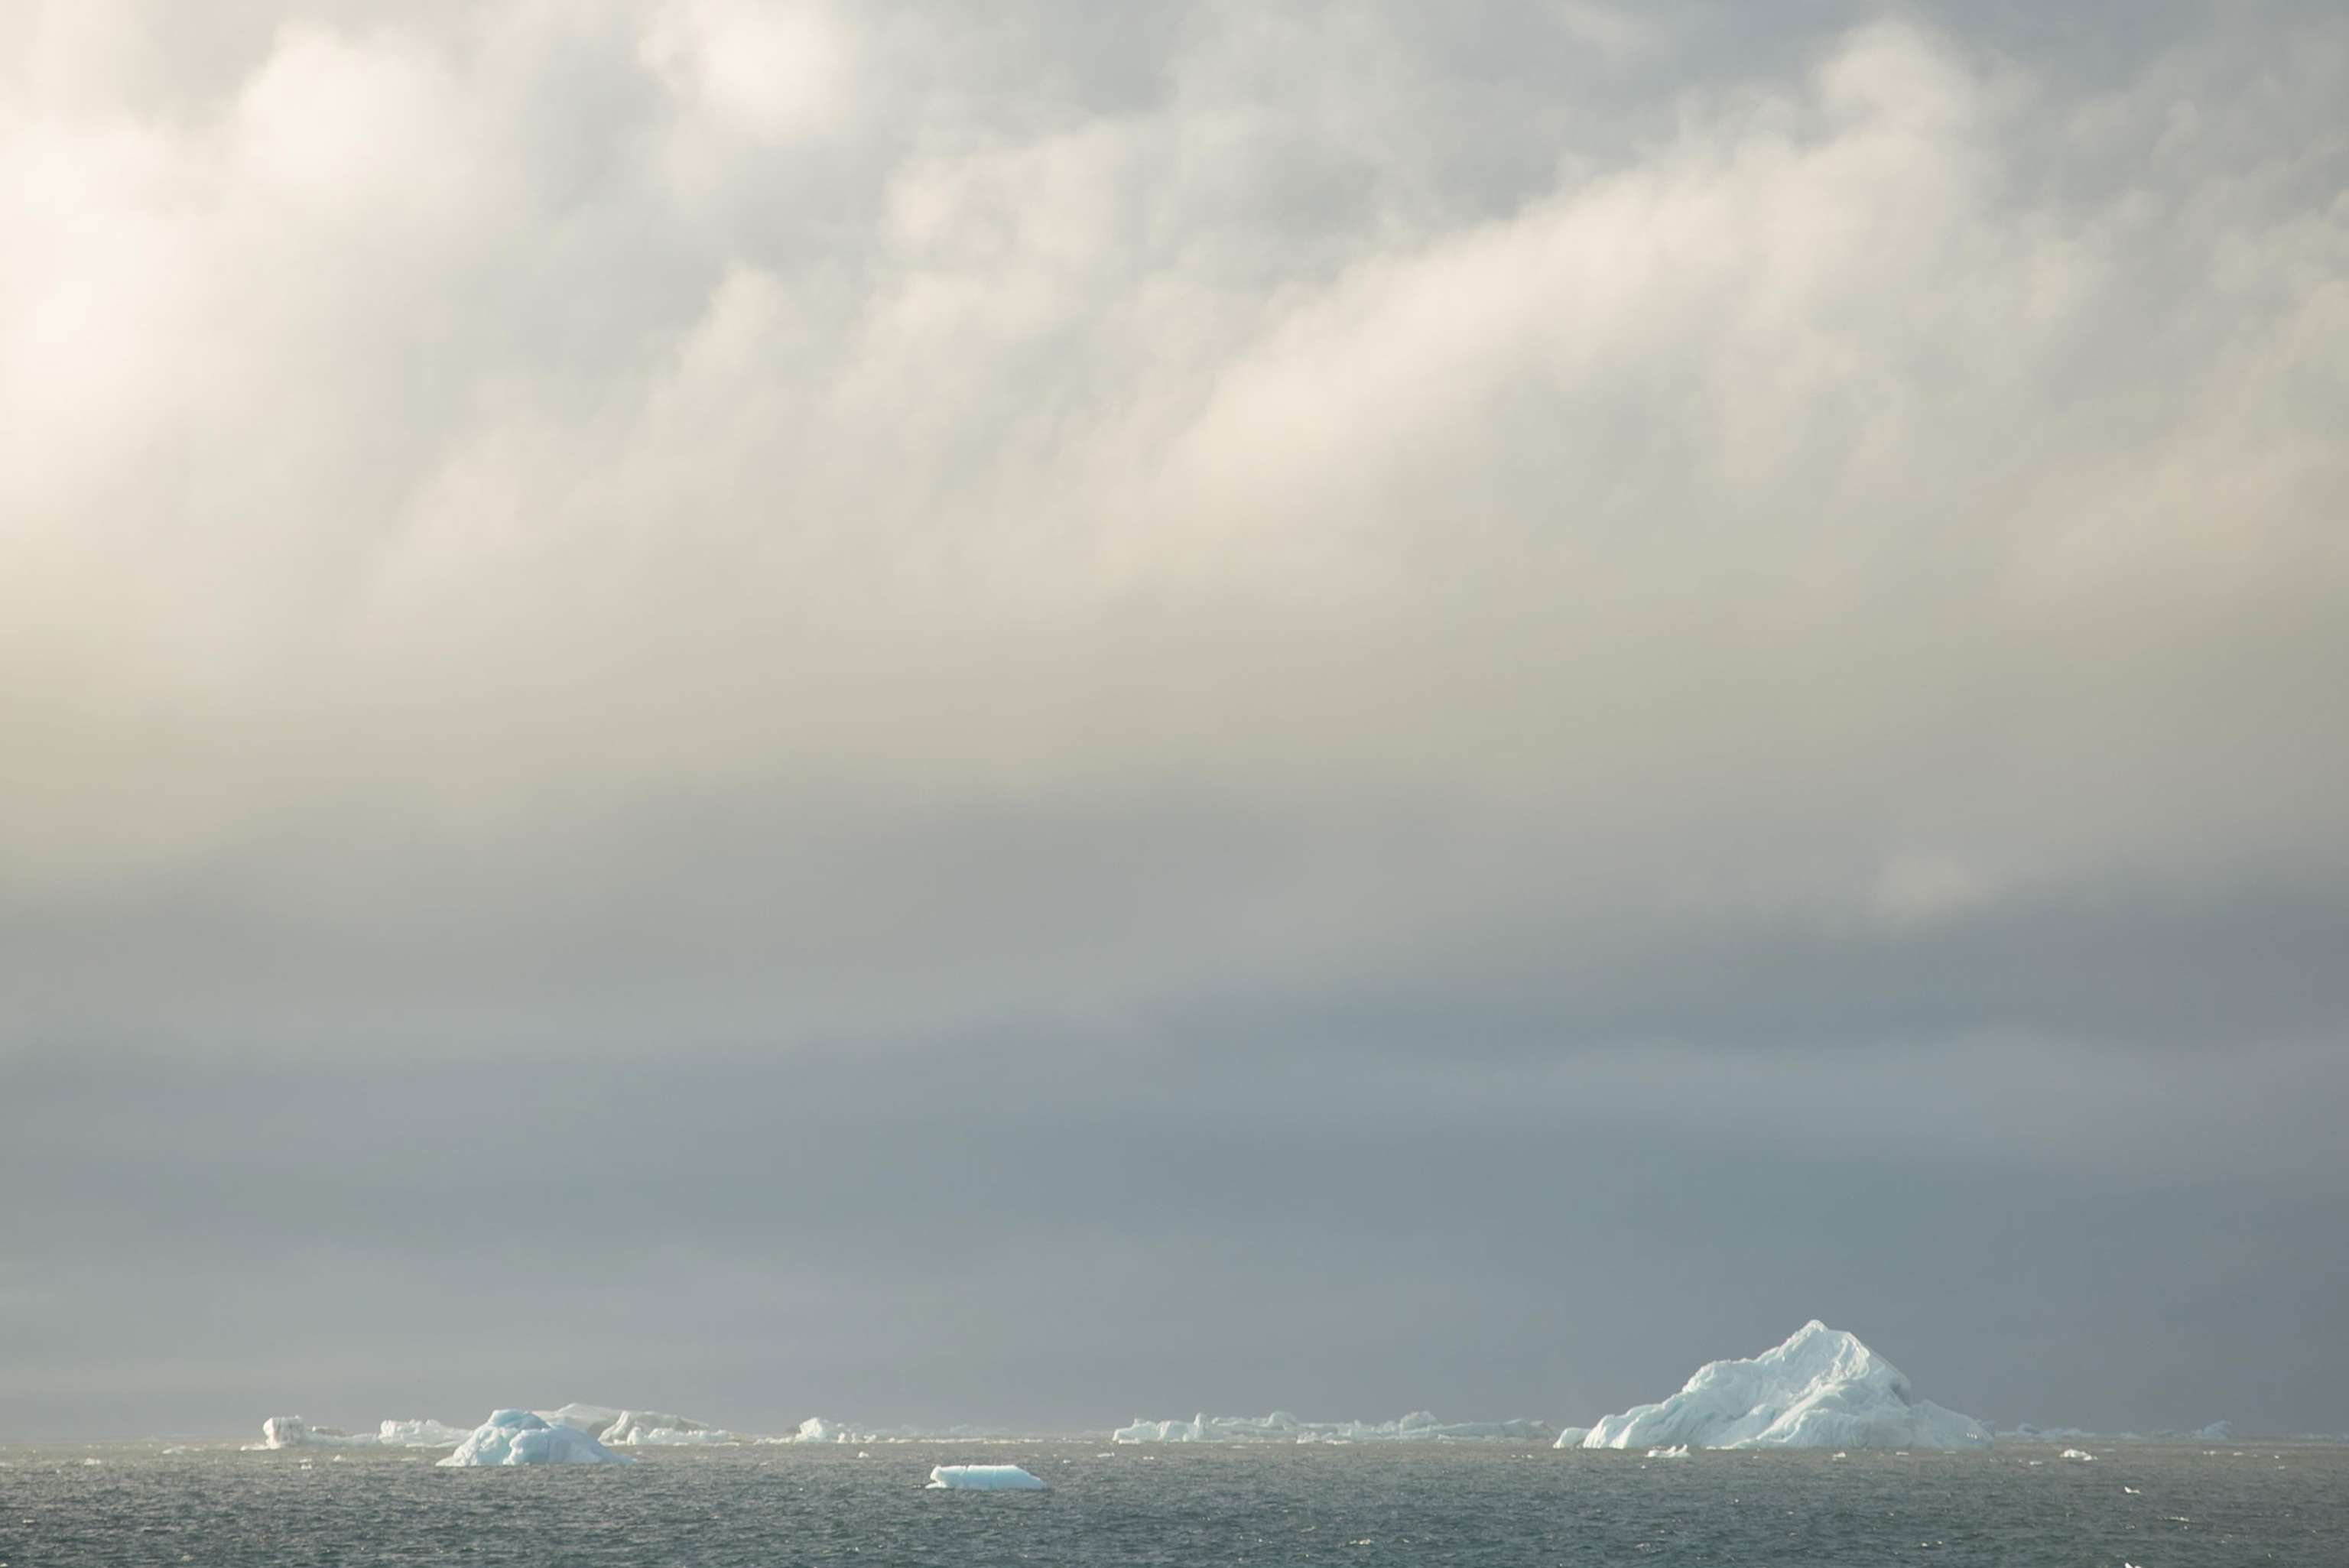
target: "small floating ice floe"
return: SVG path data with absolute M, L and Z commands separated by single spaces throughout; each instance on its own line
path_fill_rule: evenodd
M 467 1437 L 452 1454 L 438 1461 L 440 1466 L 457 1468 L 550 1464 L 629 1464 L 636 1461 L 611 1450 L 587 1432 L 565 1424 L 551 1424 L 530 1410 L 506 1409 L 493 1412 L 487 1421 Z
M 933 1468 L 928 1489 L 964 1490 L 1046 1490 L 1046 1483 L 1019 1466 L 1005 1464 L 991 1465 L 941 1465 Z
M 1648 1450 L 1647 1457 L 1651 1459 L 1682 1459 L 1689 1457 L 1690 1449 L 1686 1444 L 1654 1448 Z
M 2094 1460 L 2095 1456 L 2085 1450 L 2075 1448 L 2067 1448 L 2059 1454 L 2061 1460 L 2086 1462 Z

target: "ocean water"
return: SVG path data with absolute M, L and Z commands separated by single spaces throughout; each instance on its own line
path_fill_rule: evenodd
M 2093 1446 L 2095 1462 L 2063 1461 L 2054 1449 L 2010 1447 L 1978 1454 L 1699 1453 L 1682 1460 L 1490 1445 L 1118 1449 L 1083 1439 L 1011 1443 L 800 1448 L 650 1451 L 637 1466 L 455 1470 L 434 1468 L 435 1453 L 206 1449 L 166 1455 L 154 1445 L 0 1447 L 0 1563 L 15 1568 L 64 1564 L 668 1563 L 1105 1564 L 1787 1564 L 2209 1565 L 2349 1563 L 2349 1448 Z M 926 1491 L 929 1467 L 937 1462 L 1019 1462 L 1052 1484 L 1044 1493 Z

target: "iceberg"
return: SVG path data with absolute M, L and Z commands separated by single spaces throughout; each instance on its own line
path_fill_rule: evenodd
M 1018 1465 L 999 1464 L 995 1465 L 941 1465 L 933 1468 L 928 1489 L 960 1490 L 1046 1490 L 1046 1483 Z
M 559 1428 L 585 1436 L 606 1446 L 662 1446 L 731 1444 L 743 1440 L 735 1434 L 674 1413 L 622 1409 L 574 1402 L 553 1410 L 524 1411 L 550 1429 Z M 350 1433 L 331 1426 L 314 1426 L 299 1416 L 279 1416 L 264 1421 L 262 1442 L 249 1447 L 266 1449 L 360 1447 L 457 1449 L 476 1432 L 427 1418 L 386 1418 L 374 1433 Z
M 996 1441 L 1049 1435 L 1019 1428 L 960 1424 L 946 1427 L 911 1426 L 880 1427 L 853 1425 L 818 1417 L 805 1418 L 795 1431 L 782 1435 L 746 1437 L 741 1440 L 761 1444 L 977 1441 Z
M 516 1409 L 495 1410 L 486 1422 L 469 1435 L 453 1453 L 437 1462 L 442 1467 L 469 1468 L 473 1467 L 592 1463 L 627 1464 L 636 1461 L 611 1450 L 586 1431 L 565 1423 L 550 1423 L 533 1411 Z
M 612 1424 L 627 1412 L 618 1408 L 587 1404 L 574 1401 L 555 1409 L 532 1412 L 548 1424 L 568 1426 L 599 1439 Z
M 301 1416 L 279 1416 L 266 1418 L 263 1424 L 263 1439 L 256 1448 L 273 1449 L 321 1446 L 339 1446 L 353 1441 L 341 1429 L 330 1427 L 313 1427 Z
M 263 1423 L 263 1442 L 249 1447 L 271 1449 L 320 1447 L 454 1448 L 465 1439 L 468 1431 L 428 1418 L 398 1418 L 382 1420 L 378 1432 L 351 1434 L 331 1426 L 312 1426 L 299 1416 L 271 1417 Z
M 1813 1320 L 1781 1345 L 1753 1358 L 1719 1360 L 1704 1366 L 1671 1398 L 1604 1418 L 1581 1439 L 1579 1447 L 1617 1449 L 1685 1447 L 1724 1449 L 1790 1448 L 1959 1449 L 1988 1447 L 1992 1436 L 1982 1423 L 1916 1397 L 1905 1376 L 1851 1335 Z
M 2010 1429 L 2002 1429 L 1996 1435 L 2002 1439 L 2011 1438 L 2024 1441 L 2051 1442 L 2094 1439 L 2098 1434 L 2076 1428 L 2041 1428 L 2027 1422 Z
M 452 1448 L 461 1443 L 468 1435 L 467 1430 L 428 1418 L 416 1419 L 386 1419 L 381 1422 L 377 1439 L 378 1446 L 413 1448 Z
M 1496 1422 L 1443 1423 L 1428 1412 L 1416 1412 L 1385 1423 L 1304 1421 L 1288 1411 L 1276 1411 L 1263 1418 L 1195 1416 L 1187 1421 L 1139 1419 L 1112 1432 L 1114 1443 L 1219 1442 L 1529 1441 L 1547 1443 L 1557 1436 L 1556 1429 L 1537 1420 L 1517 1419 Z
M 624 1410 L 596 1432 L 589 1433 L 608 1446 L 678 1446 L 739 1443 L 740 1439 L 733 1433 L 670 1413 Z

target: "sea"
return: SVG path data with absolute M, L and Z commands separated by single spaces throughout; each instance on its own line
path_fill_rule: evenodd
M 1956 1565 L 2172 1568 L 2349 1564 L 2349 1447 L 2091 1445 L 2084 1460 L 2033 1444 L 1968 1453 L 1697 1452 L 1680 1458 L 1478 1443 L 1112 1447 L 1098 1437 L 1007 1442 L 648 1450 L 633 1467 L 437 1469 L 429 1450 L 243 1450 L 233 1445 L 0 1446 L 0 1563 L 11 1568 L 90 1564 L 1330 1564 Z M 1049 1483 L 1047 1491 L 929 1491 L 933 1464 L 1021 1464 Z

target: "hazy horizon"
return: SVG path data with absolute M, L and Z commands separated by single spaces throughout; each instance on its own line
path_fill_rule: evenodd
M 39 0 L 0 12 L 0 1438 L 135 1436 L 631 1400 L 753 1432 L 802 1419 L 1073 1429 L 1195 1413 L 1588 1422 L 1820 1319 L 1859 1335 L 1934 1401 L 2001 1427 L 2349 1431 L 2349 23 L 2333 5 L 1912 4 L 1213 4 L 442 3 Z

